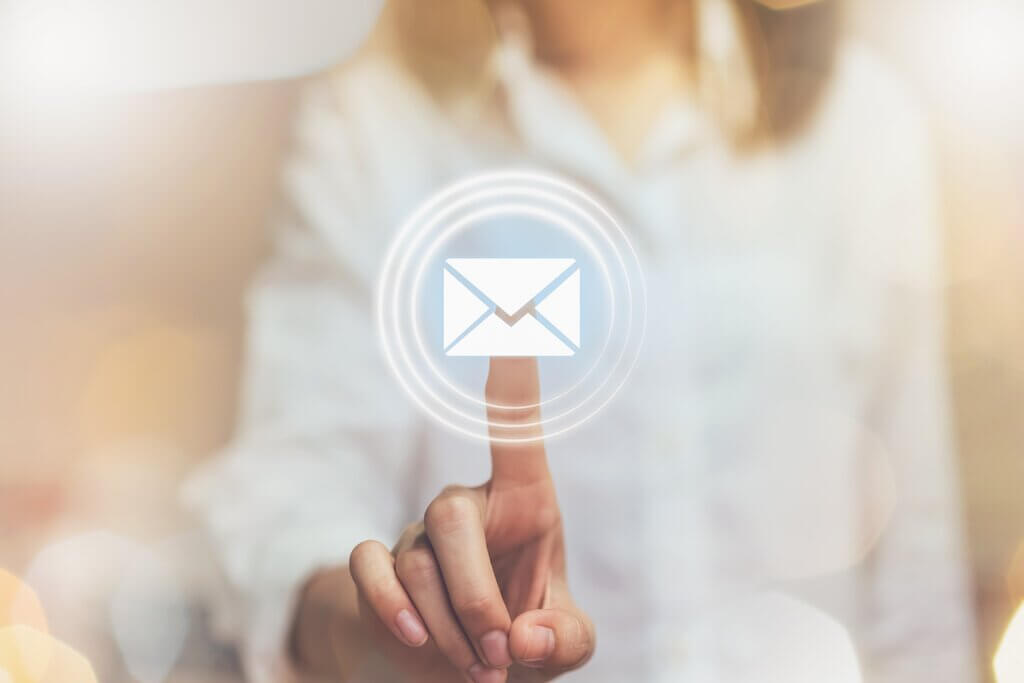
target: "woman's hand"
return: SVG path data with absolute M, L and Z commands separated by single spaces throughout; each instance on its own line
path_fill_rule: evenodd
M 486 484 L 471 488 L 450 485 L 428 505 L 422 521 L 409 525 L 392 550 L 378 541 L 364 541 L 351 552 L 349 570 L 358 592 L 359 616 L 378 658 L 412 680 L 497 682 L 506 681 L 547 681 L 586 662 L 594 650 L 594 629 L 589 619 L 572 601 L 566 582 L 563 534 L 560 515 L 539 426 L 526 426 L 539 421 L 539 386 L 536 359 L 492 359 L 486 392 L 489 405 L 533 407 L 520 409 L 490 408 L 490 422 L 513 426 L 517 437 L 527 433 L 538 438 L 528 443 L 501 442 L 502 428 L 491 428 L 492 477 Z

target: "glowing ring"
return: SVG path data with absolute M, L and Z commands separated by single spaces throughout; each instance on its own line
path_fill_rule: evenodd
M 476 439 L 513 443 L 529 442 L 562 434 L 584 423 L 603 409 L 622 388 L 636 364 L 646 331 L 646 287 L 637 255 L 625 232 L 612 214 L 586 192 L 572 184 L 547 174 L 525 171 L 507 171 L 488 173 L 462 180 L 442 189 L 419 207 L 401 226 L 385 258 L 378 285 L 376 316 L 384 354 L 392 372 L 403 389 L 420 409 L 451 430 Z M 426 232 L 422 221 L 436 212 L 448 213 L 470 201 L 459 201 L 459 194 L 495 183 L 500 189 L 490 193 L 478 191 L 470 197 L 475 198 L 481 194 L 520 194 L 532 192 L 567 207 L 588 219 L 616 255 L 627 293 L 628 321 L 621 352 L 605 378 L 592 393 L 561 414 L 530 424 L 516 425 L 516 429 L 525 429 L 561 420 L 590 403 L 595 405 L 582 417 L 539 436 L 517 437 L 496 437 L 453 422 L 441 409 L 477 424 L 496 426 L 488 420 L 475 419 L 442 400 L 427 386 L 403 345 L 401 319 L 397 313 L 398 285 L 404 282 L 409 256 L 407 251 L 396 273 L 396 264 L 403 250 L 422 241 Z M 392 296 L 396 303 L 393 315 L 394 331 L 389 329 L 388 294 L 391 283 L 396 283 Z M 412 324 L 422 355 L 437 373 L 423 347 L 414 310 Z M 407 368 L 428 395 L 423 396 L 401 371 Z M 608 280 L 609 290 L 614 301 L 614 285 L 607 271 L 607 264 L 598 250 L 598 256 Z M 614 376 L 617 382 L 607 396 L 594 400 Z M 604 229 L 591 213 L 565 197 L 580 201 L 604 220 Z M 575 386 L 542 404 L 562 398 L 582 383 L 581 379 Z M 620 377 L 616 376 L 632 346 L 632 354 Z M 564 195 L 553 195 L 537 189 L 538 184 L 548 190 L 560 190 Z M 607 349 L 607 342 L 594 364 L 595 369 L 601 362 Z M 418 302 L 419 280 L 414 283 L 416 295 L 411 301 Z M 622 240 L 625 249 L 615 244 L 614 236 Z M 636 289 L 631 278 L 631 267 L 635 269 Z M 464 398 L 462 392 L 445 382 L 448 387 Z M 479 405 L 487 405 L 476 399 L 469 399 Z M 507 431 L 510 426 L 501 424 L 502 429 Z M 623 253 L 631 258 L 628 265 Z M 423 265 L 416 275 L 422 276 Z M 634 319 L 639 321 L 634 330 Z
M 409 297 L 411 321 L 420 354 L 443 383 L 455 393 L 478 405 L 486 407 L 502 407 L 468 396 L 445 380 L 439 371 L 437 371 L 424 347 L 418 329 L 415 306 L 418 299 L 418 289 L 422 274 L 429 259 L 424 257 L 413 281 L 414 293 Z M 544 417 L 534 422 L 521 422 L 516 424 L 516 428 L 524 429 L 530 427 L 543 426 L 563 419 L 598 394 L 610 377 L 610 373 L 598 387 L 582 400 L 577 402 L 569 409 L 555 415 Z M 613 304 L 615 299 L 614 288 L 610 286 L 610 277 L 606 263 L 602 255 L 593 247 L 593 243 L 580 232 L 578 227 L 566 220 L 549 215 L 549 220 L 563 226 L 571 226 L 567 229 L 594 251 L 609 282 L 609 290 Z M 491 426 L 491 421 L 472 416 L 445 404 L 442 398 L 436 395 L 413 368 L 412 373 L 427 395 L 432 399 L 448 408 L 450 412 L 473 423 Z M 410 256 L 423 237 L 419 236 L 406 247 L 406 255 L 399 267 L 400 278 L 406 273 Z M 588 371 L 575 385 L 552 399 L 537 404 L 516 406 L 521 409 L 537 407 L 550 403 L 566 395 L 582 383 L 592 372 Z M 505 196 L 510 192 L 506 189 L 495 191 L 478 192 L 456 202 L 455 207 L 469 204 L 481 194 Z M 399 321 L 399 295 L 401 288 L 396 286 L 393 294 L 394 308 L 393 319 Z M 539 194 L 548 199 L 553 199 L 575 210 L 579 208 L 556 196 L 536 191 L 531 194 Z M 459 224 L 468 219 L 463 218 L 436 238 L 436 242 L 442 242 L 444 237 L 457 230 Z M 403 345 L 399 344 L 400 350 L 407 365 L 412 368 L 413 364 L 409 359 Z M 427 232 L 441 220 L 433 219 L 422 228 L 422 232 Z M 619 366 L 626 349 L 625 345 L 614 363 L 613 370 Z M 597 368 L 607 348 L 606 343 L 595 362 L 593 367 Z M 589 215 L 582 214 L 600 232 L 601 228 Z M 609 329 L 614 322 L 615 313 L 613 307 Z M 614 244 L 602 233 L 611 248 L 615 249 Z M 625 265 L 616 251 L 620 264 L 626 273 Z M 436 243 L 429 253 L 434 253 L 438 247 Z M 631 329 L 632 321 L 630 317 L 627 333 Z M 527 192 L 522 188 L 516 188 L 516 192 Z M 548 212 L 530 207 L 543 214 Z M 440 212 L 443 218 L 449 211 Z M 504 215 L 515 215 L 510 211 Z M 396 328 L 400 328 L 400 323 L 396 322 Z M 630 286 L 627 279 L 627 292 Z M 607 342 L 611 337 L 609 331 Z
M 612 282 L 605 258 L 594 246 L 592 241 L 576 226 L 564 218 L 545 210 L 518 204 L 500 204 L 493 207 L 477 210 L 467 216 L 461 217 L 436 238 L 435 243 L 422 259 L 420 266 L 412 278 L 413 290 L 409 298 L 413 332 L 417 348 L 431 370 L 453 392 L 473 403 L 486 407 L 501 408 L 505 406 L 496 405 L 467 394 L 446 379 L 427 353 L 416 317 L 416 306 L 420 299 L 420 291 L 423 279 L 423 271 L 446 237 L 463 229 L 465 225 L 491 214 L 502 216 L 537 215 L 575 235 L 591 252 L 599 264 L 607 282 Z M 601 361 L 610 342 L 615 321 L 615 289 L 609 286 L 611 314 L 603 346 L 588 371 L 572 386 L 553 397 L 534 404 L 517 406 L 517 410 L 539 407 L 553 403 L 573 391 L 588 378 Z M 427 229 L 442 219 L 437 218 L 427 225 Z M 476 418 L 459 413 L 476 422 Z M 560 416 L 555 416 L 546 420 L 553 421 Z M 423 387 L 432 395 L 428 387 Z M 414 244 L 408 248 L 410 253 Z
M 522 427 L 535 426 L 538 424 L 546 424 L 553 421 L 561 419 L 566 415 L 576 410 L 583 405 L 599 392 L 602 387 L 607 383 L 608 379 L 610 379 L 610 374 L 602 383 L 595 392 L 579 403 L 571 409 L 559 415 L 543 420 L 538 423 L 534 423 L 518 425 L 518 427 Z M 442 401 L 431 391 L 430 392 L 430 388 L 424 385 L 424 388 L 429 395 L 430 393 L 430 398 L 440 403 L 451 412 L 455 413 L 461 417 L 480 424 L 486 424 L 490 426 L 489 421 L 482 420 L 478 420 L 462 413 L 456 409 L 452 408 L 452 406 L 446 404 Z M 403 356 L 403 360 L 409 365 L 420 384 L 423 385 L 423 380 L 418 374 L 413 366 L 413 363 L 409 360 L 408 355 L 402 347 L 401 351 Z M 447 421 L 442 418 L 433 410 L 429 409 L 429 407 L 424 404 L 422 400 L 414 396 L 419 404 L 426 409 L 427 409 L 430 414 L 437 418 L 441 419 L 451 426 Z M 623 273 L 626 277 L 627 284 L 627 288 L 631 287 L 630 286 L 628 280 L 628 270 L 622 260 L 621 255 L 617 253 L 618 259 L 620 263 L 623 267 Z M 621 359 L 628 347 L 628 344 L 625 344 L 623 350 L 620 354 L 619 360 L 618 358 L 615 365 L 612 369 L 612 375 L 621 363 Z M 607 239 L 607 235 L 603 235 L 609 243 L 612 249 L 616 249 L 614 243 Z M 408 391 L 413 391 L 404 380 L 402 383 Z M 561 199 L 557 197 L 553 197 L 557 202 Z M 403 269 L 408 260 L 407 258 L 403 265 Z M 389 354 L 390 357 L 390 349 L 385 349 Z M 468 202 L 463 201 L 458 204 L 464 204 Z M 544 195 L 549 198 L 553 198 L 549 195 Z M 400 323 L 396 323 L 400 327 Z M 458 431 L 466 431 L 461 429 Z M 630 300 L 630 305 L 632 302 Z M 632 320 L 629 321 L 632 323 Z M 630 327 L 632 326 L 630 323 Z M 401 376 L 399 379 L 401 380 Z

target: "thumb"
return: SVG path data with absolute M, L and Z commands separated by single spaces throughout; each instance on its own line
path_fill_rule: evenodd
M 595 651 L 596 637 L 594 627 L 589 618 L 571 600 L 566 593 L 560 601 L 553 593 L 557 590 L 553 584 L 552 607 L 524 612 L 515 619 L 510 629 L 509 646 L 512 658 L 521 665 L 555 675 L 578 668 L 587 662 Z M 566 591 L 563 585 L 560 591 Z

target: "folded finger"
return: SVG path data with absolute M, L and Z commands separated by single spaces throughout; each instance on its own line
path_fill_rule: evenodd
M 482 659 L 491 667 L 502 668 L 511 664 L 507 635 L 511 620 L 495 576 L 488 549 L 483 522 L 483 503 L 479 491 L 466 489 L 452 489 L 443 493 L 429 505 L 425 515 L 425 528 L 441 570 L 451 604 L 458 619 Z
M 441 570 L 431 549 L 420 545 L 400 553 L 396 559 L 396 568 L 399 578 L 425 621 L 436 646 L 458 671 L 463 672 L 476 683 L 503 683 L 506 679 L 504 670 L 491 669 L 482 664 L 464 632 L 450 603 Z
M 410 597 L 398 579 L 395 569 L 393 556 L 383 544 L 375 541 L 366 541 L 356 546 L 350 556 L 349 571 L 361 595 L 382 623 L 402 642 L 411 647 L 421 647 L 428 639 L 428 632 Z

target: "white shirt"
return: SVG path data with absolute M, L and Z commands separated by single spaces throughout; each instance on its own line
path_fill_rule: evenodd
M 445 483 L 478 483 L 488 476 L 487 446 L 451 435 L 416 412 L 385 368 L 372 324 L 373 287 L 388 241 L 404 216 L 442 185 L 474 171 L 528 163 L 572 177 L 595 191 L 625 219 L 647 273 L 649 327 L 641 361 L 624 390 L 598 418 L 547 445 L 565 522 L 571 588 L 598 627 L 598 651 L 589 665 L 566 679 L 599 682 L 746 683 L 860 680 L 876 683 L 968 683 L 975 679 L 973 639 L 943 365 L 939 238 L 925 124 L 896 82 L 863 50 L 844 44 L 830 88 L 810 128 L 793 142 L 746 157 L 737 155 L 693 105 L 682 99 L 664 111 L 634 164 L 625 164 L 571 93 L 512 46 L 495 61 L 506 96 L 504 116 L 465 118 L 439 106 L 391 56 L 369 54 L 310 88 L 297 121 L 297 150 L 285 173 L 289 215 L 282 217 L 275 256 L 251 289 L 247 363 L 236 441 L 189 484 L 185 498 L 204 515 L 238 599 L 223 615 L 240 642 L 253 681 L 288 680 L 284 643 L 297 589 L 317 567 L 345 562 L 353 545 L 369 537 L 391 544 Z

